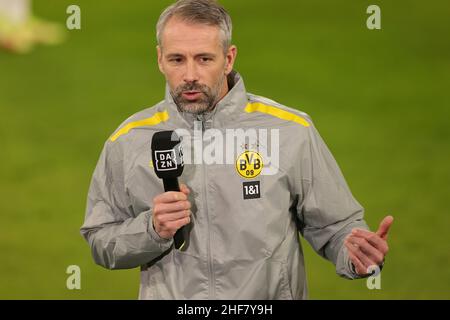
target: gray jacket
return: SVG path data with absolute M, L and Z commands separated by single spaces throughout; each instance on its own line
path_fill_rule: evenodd
M 363 209 L 352 195 L 336 162 L 307 114 L 284 106 L 268 99 L 247 93 L 240 75 L 234 71 L 228 79 L 231 90 L 217 105 L 213 111 L 201 117 L 179 111 L 167 88 L 165 100 L 130 117 L 119 127 L 105 144 L 94 173 L 89 190 L 85 220 L 80 232 L 90 245 L 94 262 L 109 269 L 141 268 L 139 299 L 303 299 L 307 297 L 307 289 L 303 254 L 299 234 L 303 236 L 320 255 L 335 264 L 337 274 L 349 279 L 358 278 L 351 267 L 343 239 L 355 227 L 369 229 L 363 219 Z M 191 189 L 189 199 L 192 205 L 191 223 L 184 228 L 186 244 L 180 251 L 173 247 L 173 240 L 161 239 L 152 227 L 152 199 L 164 191 L 162 182 L 156 175 L 152 166 L 150 145 L 153 133 L 163 130 L 184 129 L 183 145 L 185 150 L 200 145 L 205 150 L 218 139 L 195 137 L 194 130 L 205 133 L 210 127 L 225 134 L 225 129 L 277 129 L 279 133 L 279 162 L 272 165 L 264 163 L 266 169 L 272 166 L 272 173 L 240 171 L 239 162 L 227 163 L 191 163 L 185 158 L 185 169 L 179 180 Z M 271 147 L 259 138 L 254 144 L 236 143 L 236 157 L 254 149 Z M 246 167 L 257 171 L 260 166 Z M 186 146 L 184 142 L 194 142 Z

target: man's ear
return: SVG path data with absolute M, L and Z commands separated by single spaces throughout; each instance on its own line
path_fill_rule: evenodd
M 159 69 L 162 74 L 165 74 L 164 69 L 162 63 L 162 50 L 160 46 L 158 44 L 157 49 L 158 63 Z
M 230 74 L 233 69 L 237 54 L 237 48 L 235 45 L 231 45 L 229 49 L 228 50 L 226 57 L 226 66 L 225 71 L 226 75 Z

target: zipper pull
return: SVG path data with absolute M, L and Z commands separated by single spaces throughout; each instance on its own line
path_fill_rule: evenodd
M 203 132 L 205 131 L 205 126 L 204 119 L 202 114 L 198 115 L 197 116 L 197 121 L 201 122 L 202 133 Z

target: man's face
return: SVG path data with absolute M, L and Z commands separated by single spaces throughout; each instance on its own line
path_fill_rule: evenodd
M 200 114 L 213 109 L 216 103 L 226 95 L 228 88 L 225 77 L 232 71 L 236 53 L 236 47 L 231 46 L 225 56 L 223 49 L 221 33 L 218 27 L 185 22 L 173 16 L 166 24 L 162 36 L 162 47 L 158 47 L 158 62 L 160 70 L 165 76 L 170 88 L 171 93 L 178 107 L 183 111 L 196 114 Z

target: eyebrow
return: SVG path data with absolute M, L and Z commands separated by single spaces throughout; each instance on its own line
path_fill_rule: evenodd
M 216 55 L 212 53 L 208 53 L 204 52 L 206 53 L 200 53 L 195 55 L 195 58 L 202 57 L 206 57 L 215 58 L 216 56 Z M 176 53 L 171 53 L 166 56 L 168 59 L 173 58 L 177 58 L 184 57 L 184 55 Z

